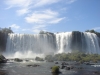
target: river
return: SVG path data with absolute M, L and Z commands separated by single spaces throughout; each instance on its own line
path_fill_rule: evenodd
M 54 75 L 51 73 L 51 69 L 50 68 L 55 65 L 62 67 L 61 66 L 61 62 L 58 62 L 58 64 L 55 64 L 55 62 L 49 62 L 43 61 L 41 62 L 32 60 L 26 61 L 25 60 L 22 62 L 18 62 L 10 61 L 4 64 L 0 64 L 0 75 Z M 74 69 L 68 70 L 64 69 L 60 69 L 61 73 L 57 75 L 100 75 L 100 64 L 94 65 L 90 66 L 92 65 L 80 64 L 81 65 L 77 64 L 74 64 L 70 63 L 71 67 L 72 65 L 76 68 Z M 36 64 L 40 66 L 35 67 L 37 66 L 26 66 L 29 65 L 35 65 L 33 64 L 37 65 Z

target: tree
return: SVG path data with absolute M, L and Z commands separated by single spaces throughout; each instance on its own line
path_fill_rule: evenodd
M 54 59 L 52 55 L 47 55 L 45 58 L 45 60 L 49 61 L 53 61 Z
M 2 27 L 1 32 L 9 34 L 7 33 L 13 33 L 13 30 L 12 32 L 11 27 L 7 28 L 3 28 Z

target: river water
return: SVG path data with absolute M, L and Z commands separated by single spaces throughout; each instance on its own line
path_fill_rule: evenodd
M 56 64 L 53 62 L 46 62 L 44 61 L 42 62 L 30 60 L 30 61 L 25 62 L 27 61 L 19 62 L 13 62 L 11 61 L 5 64 L 0 64 L 0 75 L 56 75 L 58 74 L 53 74 L 51 73 L 51 69 L 50 68 L 55 65 L 62 67 L 61 66 L 61 62 L 58 63 L 60 64 Z M 57 75 L 100 75 L 100 64 L 94 65 L 90 66 L 92 65 L 87 65 L 83 64 L 79 65 L 80 64 L 74 64 L 74 66 L 71 62 L 70 65 L 72 65 L 77 68 L 69 70 L 64 69 L 60 69 L 61 73 Z M 29 65 L 33 65 L 35 64 L 40 65 L 36 67 L 32 66 L 34 67 L 30 66 L 26 66 Z

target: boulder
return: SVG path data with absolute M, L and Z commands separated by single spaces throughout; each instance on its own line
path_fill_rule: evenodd
M 25 60 L 27 62 L 30 60 Z
M 98 71 L 94 71 L 93 74 L 97 74 L 100 75 L 100 72 Z
M 57 62 L 55 62 L 55 64 L 60 64 Z
M 62 65 L 61 68 L 62 69 L 63 69 L 67 66 Z
M 70 66 L 66 66 L 66 70 L 70 70 L 71 69 Z
M 68 65 L 70 66 L 66 66 L 66 68 L 64 69 L 69 70 L 76 68 L 72 65 Z
M 83 67 L 78 67 L 78 69 L 83 69 Z
M 68 65 L 68 63 L 64 62 L 63 61 L 61 65 Z
M 41 65 L 34 64 L 32 65 L 30 64 L 26 66 L 31 67 L 37 67 Z
M 7 61 L 7 59 L 2 55 L 0 55 L 0 63 L 6 63 Z
M 22 62 L 24 60 L 17 58 L 15 58 L 14 61 L 18 62 Z
M 92 63 L 87 62 L 86 65 L 94 65 L 96 64 Z

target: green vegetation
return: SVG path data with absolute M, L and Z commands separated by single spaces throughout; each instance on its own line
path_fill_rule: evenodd
M 57 66 L 53 66 L 52 68 L 52 72 L 55 73 L 59 73 L 59 67 Z
M 84 32 L 88 32 L 96 34 L 100 39 L 100 33 L 95 31 L 96 30 L 87 30 Z
M 17 58 L 15 58 L 14 61 L 18 62 L 22 62 L 24 60 Z
M 67 53 L 69 54 L 64 53 L 53 55 L 55 56 L 48 55 L 44 58 L 48 61 L 54 60 L 52 61 L 76 61 L 81 63 L 85 62 L 89 62 L 90 61 L 95 62 L 100 61 L 100 55 L 96 54 L 87 54 L 79 52 L 74 52 L 72 53 Z
M 12 28 L 0 28 L 0 52 L 4 51 L 6 47 L 7 38 L 9 33 L 13 33 L 14 32 L 10 29 Z
M 9 33 L 13 33 L 13 30 L 12 32 L 11 27 L 7 28 L 0 28 L 0 32 L 8 34 Z
M 44 61 L 43 58 L 37 57 L 34 59 L 37 61 Z
M 45 61 L 46 60 L 50 62 L 54 61 L 54 57 L 52 55 L 48 55 L 45 57 Z
M 41 30 L 39 33 L 40 34 L 49 34 L 54 35 L 54 33 L 49 32 Z

